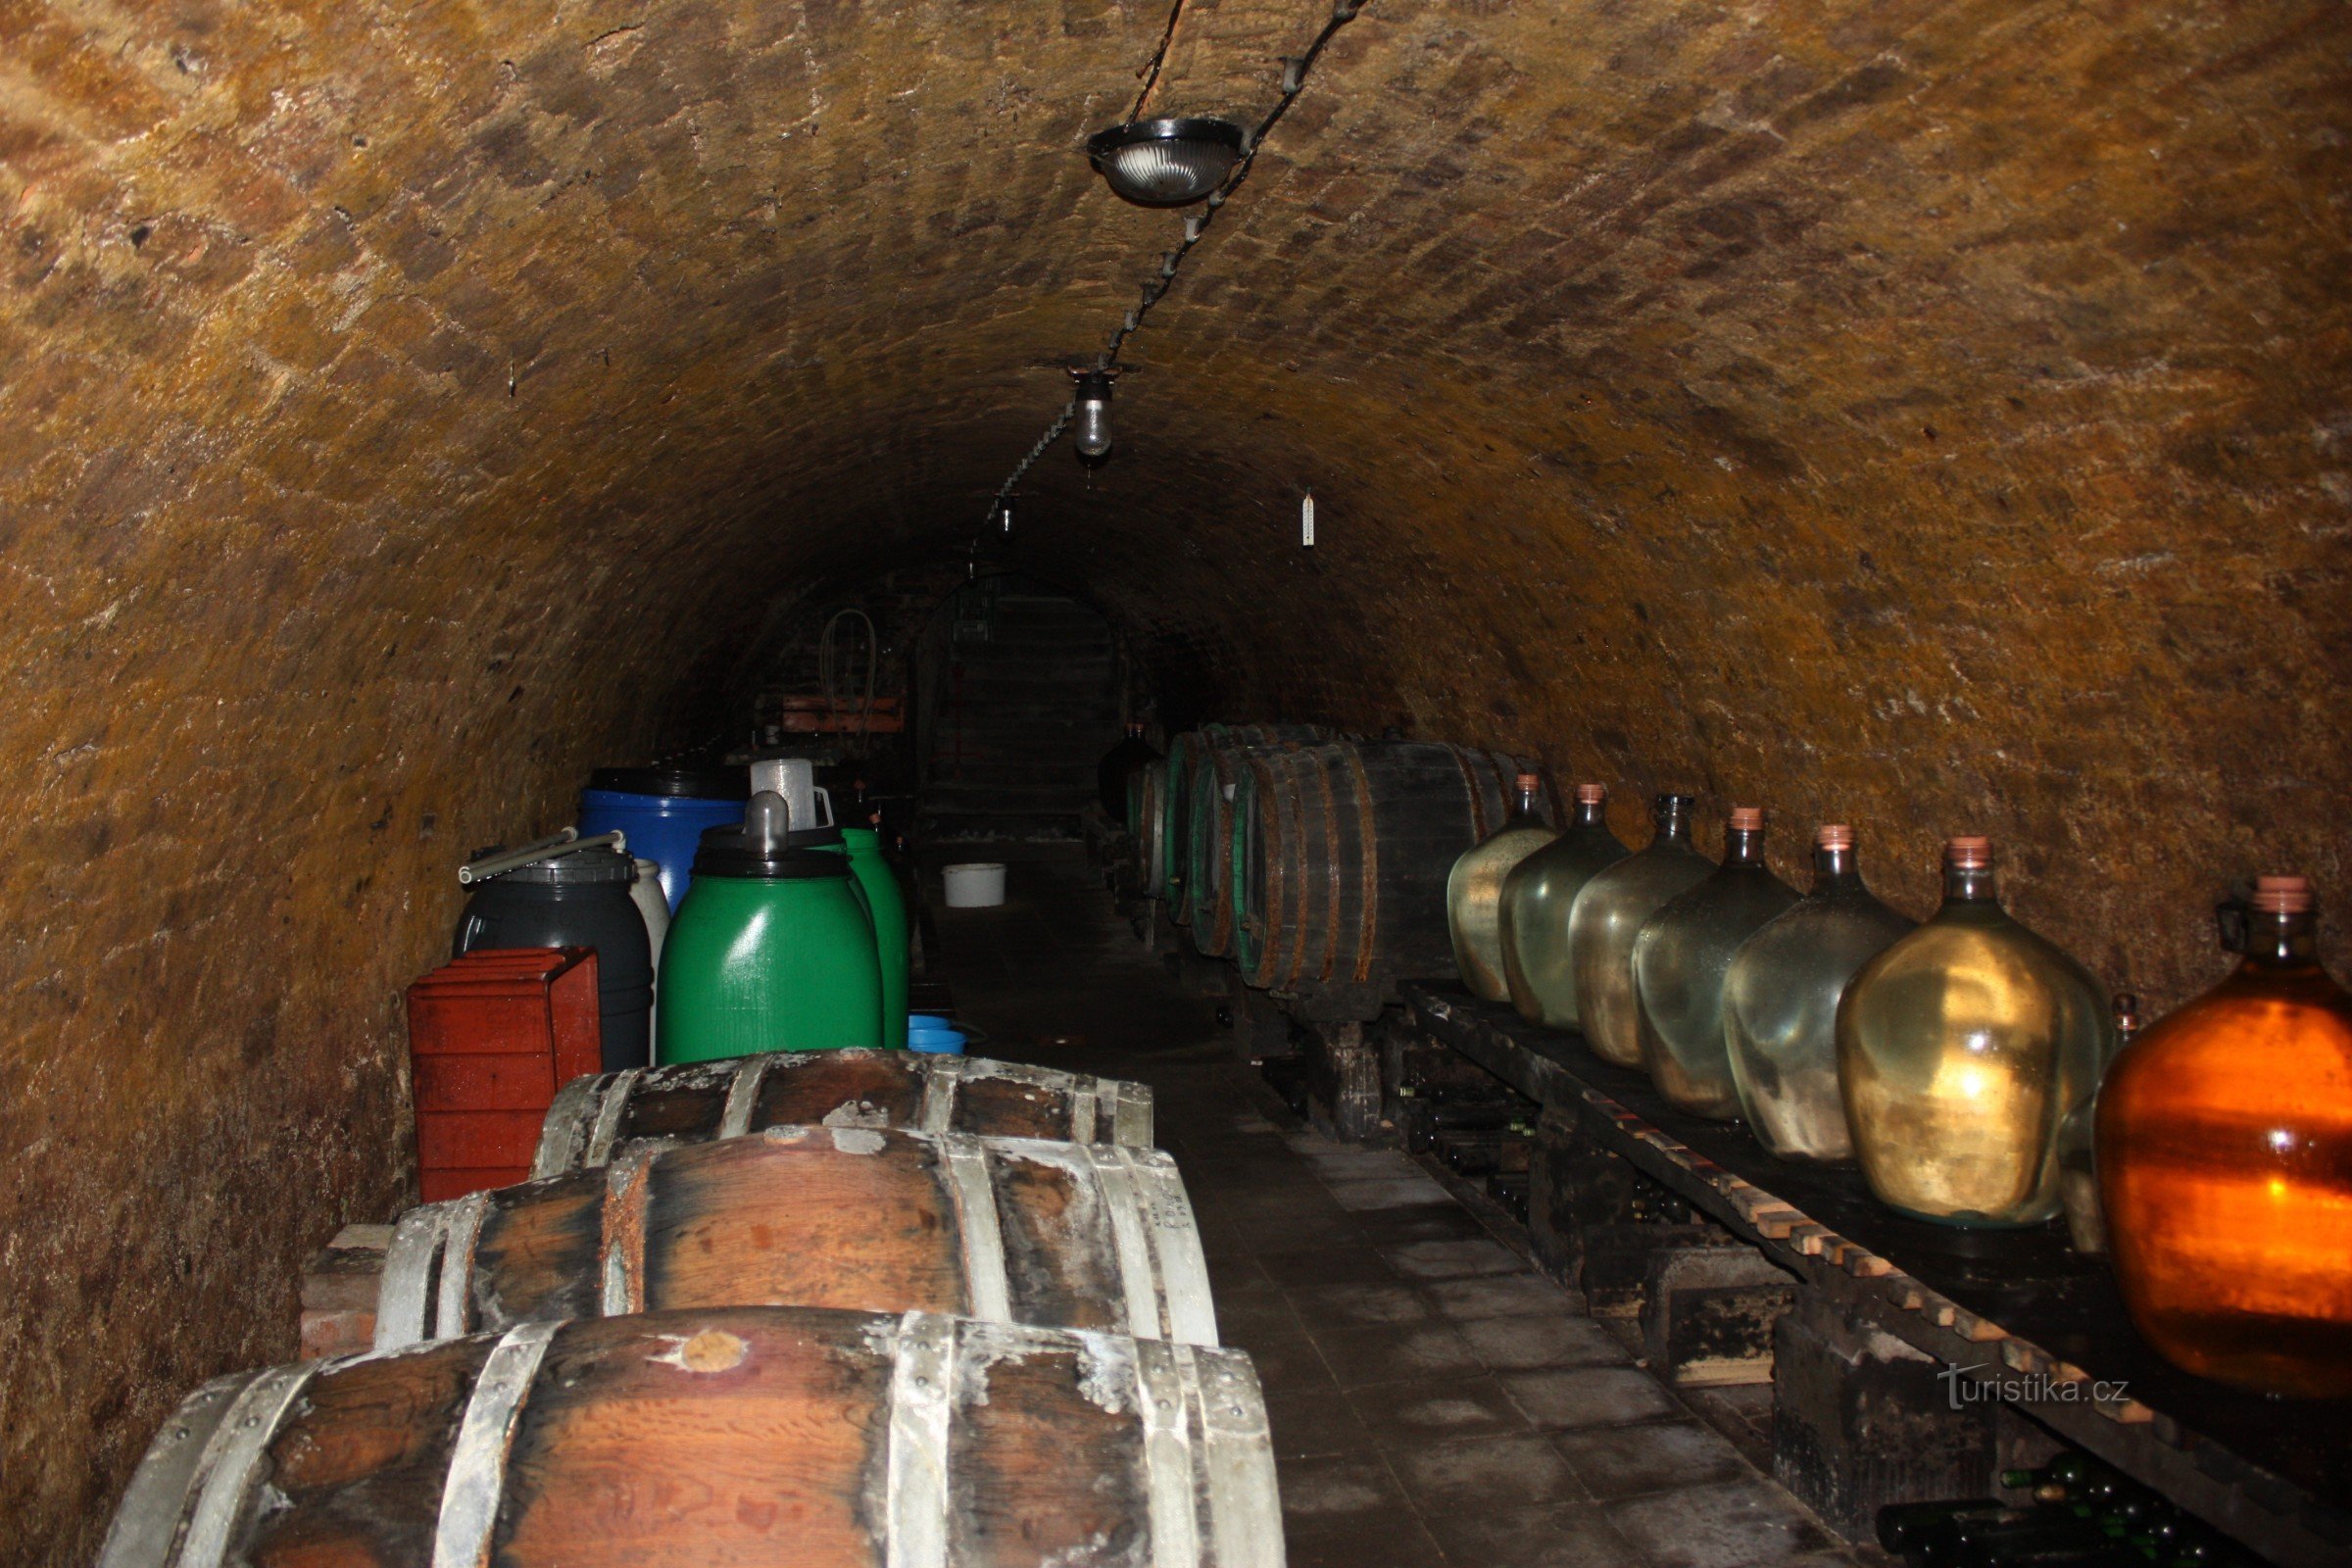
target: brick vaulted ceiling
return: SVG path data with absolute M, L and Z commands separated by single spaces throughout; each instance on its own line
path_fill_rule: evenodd
M 9 810 L 0 1064 L 0 1496 L 14 1560 L 81 1560 L 158 1414 L 199 1375 L 289 1349 L 292 1264 L 344 1217 L 381 1215 L 403 1181 L 397 989 L 444 938 L 464 848 L 554 821 L 585 765 L 641 749 L 795 584 L 953 554 L 1167 245 L 1180 220 L 1120 205 L 1085 168 L 1082 137 L 1124 113 L 1168 16 L 1160 0 L 128 4 L 0 5 L 0 521 Z M 1152 640 L 1209 651 L 1235 715 L 1310 717 L 1528 749 L 1638 792 L 1666 783 L 1761 800 L 1790 824 L 1850 815 L 1886 884 L 1917 907 L 1937 832 L 1983 827 L 2009 843 L 2019 906 L 2110 978 L 2173 1000 L 2212 971 L 2197 906 L 2229 875 L 2293 863 L 2342 887 L 2351 458 L 2347 13 L 2334 2 L 1861 0 L 1786 7 L 1636 0 L 1373 0 L 1334 44 L 1250 181 L 1133 349 L 1116 461 L 1089 483 L 1060 450 L 1028 482 L 1018 548 Z M 1152 107 L 1256 117 L 1326 11 L 1298 0 L 1189 0 Z M 1322 539 L 1296 547 L 1296 497 L 1313 489 Z

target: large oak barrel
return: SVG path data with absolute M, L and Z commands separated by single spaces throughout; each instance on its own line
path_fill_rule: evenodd
M 1156 899 L 1165 897 L 1166 880 L 1165 795 L 1167 779 L 1167 761 L 1163 759 L 1145 763 L 1129 775 L 1130 817 L 1137 875 L 1145 897 Z
M 1338 743 L 1298 751 L 1253 753 L 1245 759 L 1228 848 L 1237 962 L 1249 984 L 1287 993 L 1324 995 L 1346 1011 L 1372 1017 L 1385 991 L 1398 978 L 1450 977 L 1456 972 L 1446 924 L 1446 882 L 1455 858 L 1502 825 L 1515 802 L 1515 774 L 1541 765 L 1509 755 L 1430 743 Z
M 1183 895 L 1194 943 L 1198 951 L 1215 957 L 1231 950 L 1231 900 L 1229 845 L 1237 786 L 1247 759 L 1262 751 L 1294 751 L 1331 740 L 1330 731 L 1310 725 L 1221 726 L 1193 760 L 1187 817 L 1188 839 L 1182 847 L 1186 867 Z
M 1280 1568 L 1284 1554 L 1271 1446 L 1254 1371 L 1242 1353 L 1091 1333 L 1027 1329 L 920 1313 L 892 1317 L 815 1308 L 747 1307 L 519 1325 L 504 1333 L 232 1375 L 203 1386 L 167 1420 L 123 1495 L 100 1568 L 701 1568 L 786 1563 L 808 1568 L 1043 1568 L 1079 1563 Z
M 1306 745 L 1332 740 L 1333 732 L 1324 726 L 1304 724 L 1209 724 L 1172 738 L 1168 752 L 1164 808 L 1165 877 L 1162 896 L 1168 900 L 1171 918 L 1189 925 L 1195 916 L 1189 886 L 1191 846 L 1194 841 L 1194 810 L 1200 761 L 1205 755 L 1223 746 Z
M 693 1307 L 787 1304 L 890 1312 L 932 1310 L 992 1321 L 1120 1333 L 1214 1346 L 1216 1325 L 1192 1206 L 1173 1158 L 1158 1150 L 856 1128 L 788 1127 L 681 1148 L 647 1142 L 623 1148 L 608 1165 L 412 1208 L 394 1225 L 375 1297 L 375 1350 L 541 1320 Z
M 546 1115 L 531 1173 L 534 1178 L 604 1164 L 617 1146 L 644 1138 L 697 1143 L 781 1125 L 847 1125 L 1150 1147 L 1152 1141 L 1152 1098 L 1147 1085 L 991 1060 L 872 1049 L 767 1054 L 713 1062 L 679 1064 L 573 1079 L 559 1091 Z

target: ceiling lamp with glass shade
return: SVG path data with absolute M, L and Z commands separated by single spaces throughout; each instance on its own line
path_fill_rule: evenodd
M 1088 138 L 1088 158 L 1117 195 L 1138 205 L 1159 208 L 1185 206 L 1207 197 L 1222 184 L 1244 153 L 1244 132 L 1240 126 L 1215 117 L 1140 119 L 1105 129 Z

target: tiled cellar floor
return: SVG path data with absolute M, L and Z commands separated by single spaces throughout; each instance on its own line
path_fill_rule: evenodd
M 1581 1568 L 1585 1564 L 1683 1568 L 1854 1562 L 1802 1507 L 1751 1464 L 1755 1444 L 1726 1441 L 1756 1413 L 1753 1399 L 1716 1396 L 1711 1426 L 1636 1363 L 1634 1353 L 1402 1153 L 1342 1145 L 1291 1124 L 1239 1060 L 1207 1003 L 1187 997 L 1124 928 L 1075 847 L 993 846 L 944 858 L 1008 860 L 1009 902 L 993 911 L 936 911 L 931 965 L 997 1055 L 1147 1081 L 1154 1087 L 1160 1144 L 1178 1157 L 1204 1236 L 1223 1341 L 1251 1352 L 1263 1383 L 1278 1451 L 1290 1562 L 1298 1568 Z

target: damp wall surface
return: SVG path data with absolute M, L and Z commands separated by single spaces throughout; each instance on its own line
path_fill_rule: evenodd
M 128 1467 L 172 1401 L 208 1374 L 292 1352 L 295 1266 L 346 1219 L 384 1217 L 410 1189 L 399 989 L 441 951 L 465 851 L 561 822 L 585 768 L 698 734 L 770 605 L 812 584 L 961 558 L 995 491 L 1171 242 L 1180 219 L 1120 206 L 1085 169 L 1083 135 L 1126 112 L 1168 15 L 1163 4 L 185 4 L 58 8 L 0 19 L 0 751 L 18 805 L 0 817 L 0 1560 L 86 1562 Z M 2201 911 L 2229 876 L 2297 866 L 2343 902 L 2352 451 L 2347 15 L 2335 4 L 1846 3 L 1763 11 L 1694 4 L 1372 1 L 1341 35 L 1130 355 L 1113 463 L 1089 478 L 1056 450 L 1028 477 L 1009 564 L 1082 588 L 1120 624 L 1194 654 L 1226 710 L 1524 749 L 1612 785 L 1629 834 L 1646 791 L 1674 787 L 1773 808 L 1784 868 L 1814 819 L 1853 821 L 1872 875 L 1917 913 L 1944 832 L 1993 833 L 2020 911 L 2114 982 L 2169 1005 L 2216 971 Z M 1194 0 L 1150 106 L 1257 117 L 1327 6 Z M 1312 490 L 1319 542 L 1298 547 L 1297 504 Z

